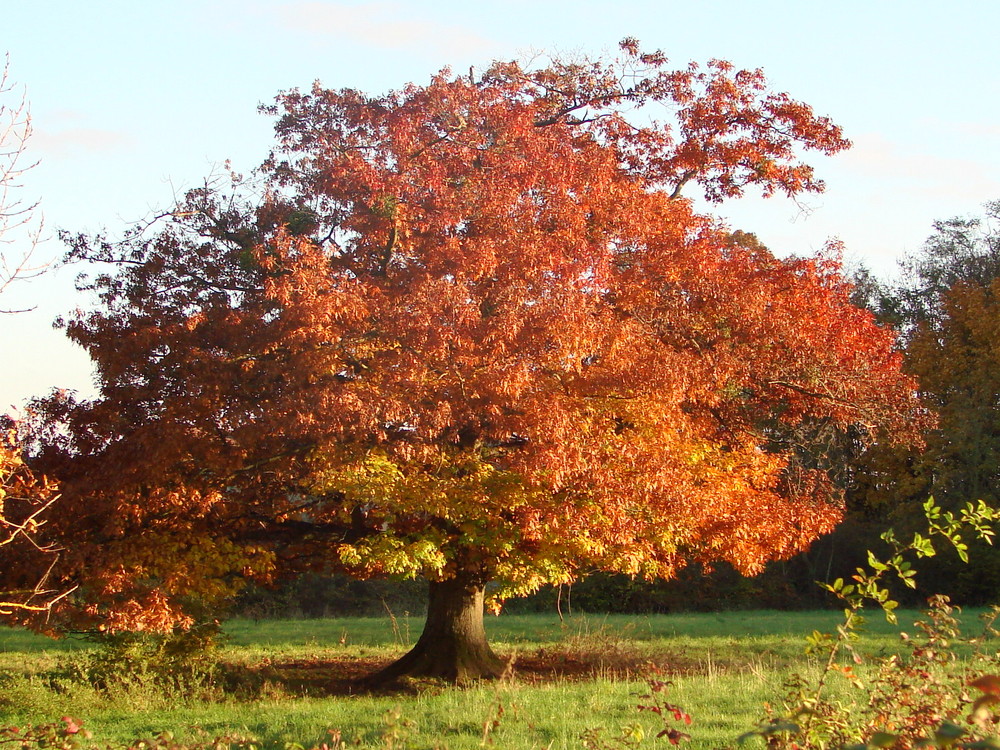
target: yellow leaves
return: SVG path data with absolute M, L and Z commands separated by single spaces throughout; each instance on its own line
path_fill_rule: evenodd
M 336 550 L 337 557 L 342 566 L 352 573 L 364 577 L 369 577 L 374 575 L 412 578 L 420 576 L 432 578 L 440 575 L 447 564 L 447 559 L 438 542 L 430 535 L 424 538 L 409 542 L 389 535 L 381 535 L 357 544 L 345 544 L 337 545 Z
M 316 467 L 312 482 L 314 491 L 321 493 L 342 493 L 350 500 L 359 504 L 376 503 L 394 494 L 403 476 L 400 467 L 381 452 L 372 451 L 353 459 L 335 448 L 315 452 L 310 462 Z
M 431 513 L 443 519 L 466 520 L 478 523 L 494 518 L 498 509 L 515 510 L 528 502 L 536 491 L 526 486 L 522 478 L 511 472 L 501 470 L 473 450 L 467 452 L 443 450 L 426 459 L 428 463 L 404 462 L 390 458 L 384 451 L 376 449 L 357 454 L 335 446 L 315 451 L 311 459 L 313 491 L 322 494 L 340 493 L 349 504 L 370 505 L 395 517 L 418 513 Z
M 557 585 L 571 583 L 574 579 L 572 558 L 564 557 L 540 557 L 532 560 L 520 559 L 501 561 L 496 570 L 496 585 L 488 591 L 488 605 L 492 604 L 492 610 L 498 613 L 502 602 L 508 598 L 524 596 L 535 592 L 545 585 Z
M 356 546 L 348 544 L 342 544 L 337 547 L 337 556 L 341 564 L 349 568 L 361 568 L 364 559 L 361 552 Z
M 180 608 L 179 600 L 193 597 L 210 604 L 235 595 L 241 586 L 238 576 L 265 577 L 273 570 L 275 559 L 271 551 L 259 546 L 238 544 L 224 537 L 206 534 L 177 533 L 161 530 L 123 539 L 108 545 L 103 554 L 116 561 L 115 566 L 99 573 L 93 573 L 88 585 L 100 588 L 107 600 L 147 596 L 169 608 Z M 142 608 L 129 610 L 139 620 L 140 629 L 153 627 L 143 619 L 150 616 Z M 129 614 L 121 610 L 117 616 L 123 627 L 127 627 Z

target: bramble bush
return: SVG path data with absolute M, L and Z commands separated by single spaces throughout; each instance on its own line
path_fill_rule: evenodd
M 815 632 L 808 637 L 808 650 L 825 655 L 825 664 L 818 679 L 811 681 L 797 675 L 790 681 L 782 712 L 771 712 L 758 727 L 738 738 L 741 743 L 755 737 L 763 738 L 768 748 L 783 750 L 943 747 L 947 748 L 1000 748 L 993 706 L 1000 702 L 1000 677 L 995 676 L 997 654 L 987 654 L 988 639 L 999 634 L 993 626 L 1000 610 L 995 608 L 986 617 L 982 634 L 971 638 L 963 636 L 948 597 L 939 594 L 929 600 L 925 619 L 916 623 L 916 635 L 901 634 L 909 653 L 879 658 L 867 685 L 855 670 L 863 661 L 856 648 L 864 622 L 862 610 L 867 603 L 878 606 L 890 622 L 895 623 L 897 602 L 891 598 L 887 583 L 893 577 L 912 589 L 916 587 L 913 561 L 934 556 L 942 542 L 951 547 L 963 561 L 968 561 L 968 544 L 961 534 L 971 531 L 977 539 L 991 544 L 994 534 L 992 524 L 1000 515 L 984 503 L 969 504 L 958 514 L 942 511 L 930 498 L 923 506 L 928 525 L 927 536 L 916 532 L 908 543 L 901 542 L 890 529 L 882 537 L 892 551 L 884 561 L 869 552 L 867 568 L 858 568 L 852 580 L 821 584 L 844 604 L 844 619 L 834 633 Z M 829 682 L 838 675 L 864 695 L 862 699 L 849 703 L 828 697 Z M 968 666 L 958 666 L 956 646 L 966 644 L 973 654 Z M 974 700 L 969 687 L 979 694 Z
M 105 694 L 114 695 L 139 687 L 149 688 L 176 696 L 203 696 L 217 691 L 217 679 L 219 668 L 216 651 L 221 637 L 220 625 L 216 620 L 195 625 L 190 629 L 161 634 L 123 632 L 119 633 L 95 633 L 90 636 L 100 647 L 82 659 L 74 660 L 65 667 L 69 679 L 90 685 Z

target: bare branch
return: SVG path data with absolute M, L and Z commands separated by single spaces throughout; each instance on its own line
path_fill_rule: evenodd
M 44 515 L 58 498 L 55 487 L 44 479 L 35 477 L 22 459 L 14 423 L 6 419 L 0 434 L 0 550 L 21 564 L 38 554 L 40 564 L 52 555 L 48 566 L 30 590 L 18 590 L 17 586 L 0 588 L 0 615 L 31 612 L 48 612 L 55 603 L 71 592 L 49 589 L 46 583 L 58 559 L 57 548 L 38 542 L 38 530 L 45 524 Z M 17 196 L 23 175 L 38 162 L 24 163 L 27 142 L 32 132 L 30 112 L 23 89 L 19 93 L 9 79 L 9 56 L 0 73 L 0 296 L 8 291 L 13 282 L 33 278 L 45 271 L 48 264 L 34 262 L 33 256 L 39 244 L 42 222 L 37 216 L 38 202 L 25 202 Z M 0 313 L 16 312 L 0 307 Z
M 0 74 L 0 297 L 6 292 L 13 282 L 31 279 L 43 273 L 50 264 L 36 261 L 35 253 L 40 243 L 43 223 L 38 211 L 39 201 L 25 201 L 16 194 L 23 187 L 21 179 L 26 172 L 37 165 L 37 161 L 25 163 L 27 144 L 32 132 L 31 114 L 23 88 L 19 93 L 9 77 L 9 55 Z M 8 310 L 0 307 L 0 313 L 19 312 L 23 310 Z

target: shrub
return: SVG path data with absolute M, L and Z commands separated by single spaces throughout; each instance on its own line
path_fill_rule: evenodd
M 88 683 L 104 693 L 115 694 L 138 687 L 148 687 L 177 696 L 203 696 L 213 691 L 217 667 L 216 651 L 221 635 L 219 622 L 212 621 L 199 624 L 187 630 L 180 629 L 168 634 L 139 633 L 129 632 L 92 634 L 91 638 L 99 644 L 99 648 L 79 661 L 73 662 L 68 670 L 72 678 Z
M 930 534 L 926 536 L 916 533 L 907 545 L 897 540 L 891 530 L 882 536 L 893 552 L 884 562 L 869 552 L 867 568 L 859 568 L 850 581 L 840 579 L 823 586 L 844 604 L 845 617 L 835 634 L 814 632 L 809 638 L 809 649 L 826 654 L 825 668 L 814 683 L 799 676 L 793 678 L 781 713 L 771 712 L 756 729 L 741 736 L 741 743 L 753 737 L 762 737 L 769 748 L 797 750 L 812 748 L 878 748 L 899 747 L 1000 748 L 996 735 L 996 720 L 990 709 L 1000 701 L 1000 678 L 981 671 L 996 669 L 996 656 L 984 652 L 988 637 L 998 634 L 993 625 L 1000 609 L 991 612 L 981 636 L 963 639 L 950 599 L 942 595 L 931 597 L 925 619 L 917 623 L 916 637 L 902 636 L 910 646 L 907 656 L 891 655 L 878 660 L 871 682 L 866 686 L 854 671 L 862 661 L 855 647 L 863 621 L 861 610 L 866 603 L 878 605 L 892 623 L 897 602 L 891 598 L 885 581 L 893 577 L 914 589 L 916 572 L 910 560 L 935 556 L 935 542 L 945 541 L 962 560 L 968 561 L 968 544 L 960 535 L 970 528 L 979 540 L 989 543 L 995 535 L 990 525 L 1000 514 L 982 503 L 967 506 L 958 516 L 941 510 L 929 499 L 924 506 Z M 828 682 L 837 674 L 866 694 L 864 700 L 849 705 L 827 697 Z M 957 667 L 955 646 L 961 640 L 973 649 L 972 667 Z M 973 701 L 966 688 L 971 686 L 981 694 Z

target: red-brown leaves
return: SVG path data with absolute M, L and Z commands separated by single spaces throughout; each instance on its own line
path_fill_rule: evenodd
M 750 184 L 791 194 L 822 187 L 794 154 L 797 146 L 831 153 L 847 145 L 838 128 L 786 96 L 769 93 L 760 72 L 735 72 L 724 62 L 670 72 L 661 54 L 644 55 L 630 42 L 620 63 L 553 64 L 538 71 L 497 63 L 478 81 L 446 74 L 382 97 L 319 88 L 278 98 L 278 150 L 264 167 L 272 189 L 260 205 L 241 205 L 209 190 L 193 193 L 168 230 L 151 239 L 135 236 L 121 250 L 78 238 L 74 251 L 80 257 L 128 255 L 129 263 L 99 283 L 105 307 L 69 326 L 72 337 L 92 351 L 102 382 L 101 399 L 53 413 L 76 448 L 49 456 L 65 480 L 67 517 L 77 514 L 94 543 L 81 543 L 67 575 L 87 578 L 99 613 L 122 627 L 176 624 L 185 592 L 211 600 L 228 592 L 206 582 L 238 575 L 334 566 L 356 573 L 450 576 L 462 565 L 507 584 L 501 595 L 568 579 L 582 565 L 666 577 L 690 560 L 728 560 L 745 572 L 801 549 L 838 520 L 837 492 L 824 471 L 822 437 L 854 425 L 865 439 L 875 427 L 898 428 L 913 405 L 913 384 L 900 374 L 891 336 L 850 304 L 835 262 L 777 259 L 745 235 L 730 235 L 676 196 L 687 182 L 698 182 L 713 200 L 740 194 Z M 671 123 L 635 124 L 644 107 L 667 105 Z
M 816 116 L 808 105 L 791 99 L 787 94 L 769 92 L 762 71 L 735 70 L 729 62 L 712 60 L 704 71 L 696 64 L 670 71 L 663 53 L 641 53 L 637 41 L 629 39 L 621 45 L 625 58 L 611 62 L 563 63 L 557 60 L 541 70 L 526 70 L 514 63 L 495 64 L 483 80 L 518 85 L 537 107 L 536 125 L 573 124 L 600 139 L 633 176 L 676 197 L 688 183 L 697 182 L 711 202 L 739 196 L 750 186 L 758 186 L 766 196 L 778 190 L 788 195 L 824 189 L 808 164 L 796 160 L 796 149 L 814 149 L 831 155 L 851 145 L 830 118 Z M 658 121 L 646 126 L 637 123 L 630 110 L 651 111 Z

